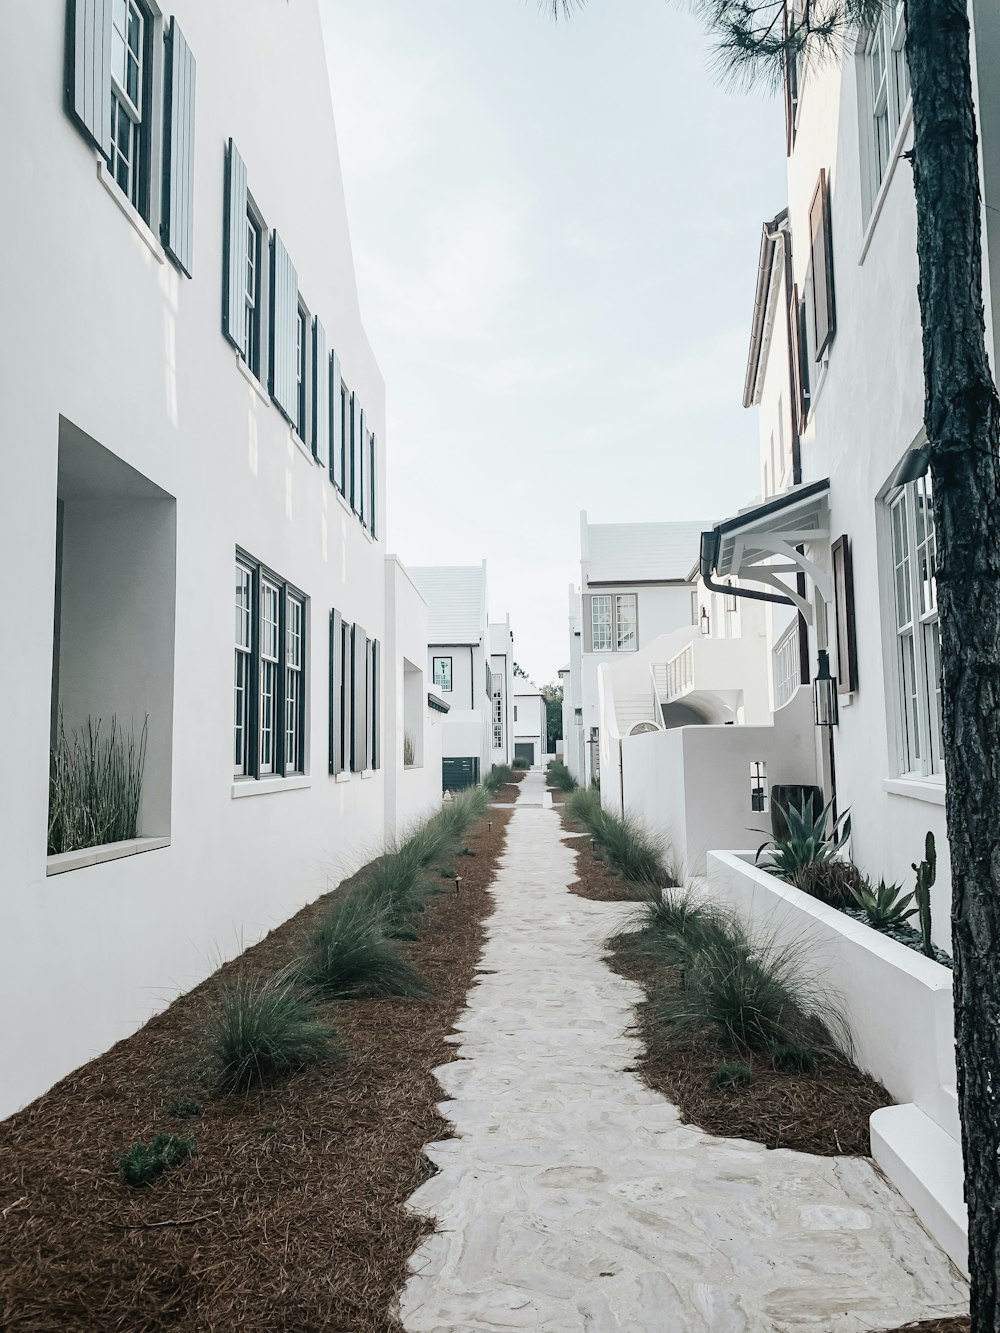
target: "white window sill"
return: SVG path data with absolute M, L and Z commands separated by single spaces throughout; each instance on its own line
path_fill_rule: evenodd
M 254 391 L 267 406 L 271 406 L 271 401 L 264 387 L 250 368 L 241 354 L 234 349 L 236 362 L 240 372 Z
M 883 790 L 890 794 L 926 802 L 941 806 L 945 805 L 945 784 L 943 778 L 906 778 L 883 779 Z
M 903 116 L 892 148 L 888 165 L 872 206 L 871 212 L 865 226 L 858 262 L 860 266 L 864 263 L 880 214 L 882 210 L 897 167 L 901 158 L 902 147 L 912 122 L 912 102 L 910 102 Z
M 98 177 L 114 201 L 158 263 L 165 263 L 166 256 L 157 239 L 145 221 L 115 181 L 103 157 L 95 151 Z
M 352 776 L 350 772 L 345 770 L 337 774 L 334 779 L 336 783 L 350 783 Z
M 139 838 L 48 856 L 46 863 L 46 875 L 51 876 L 82 868 L 116 860 L 170 846 L 170 837 L 141 837 Z
M 362 780 L 366 780 L 374 778 L 378 775 L 378 770 L 366 770 L 361 773 Z
M 273 776 L 260 779 L 247 778 L 234 780 L 232 786 L 232 795 L 233 799 L 267 794 L 276 792 L 303 789 L 312 785 L 311 776 L 302 774 L 285 777 Z
M 291 441 L 295 446 L 311 464 L 315 465 L 316 460 L 311 450 L 300 437 L 298 433 L 293 427 L 289 426 L 289 436 Z

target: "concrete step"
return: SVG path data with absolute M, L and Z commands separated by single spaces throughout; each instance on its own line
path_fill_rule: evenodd
M 874 1112 L 870 1119 L 872 1156 L 887 1178 L 910 1205 L 926 1229 L 960 1270 L 968 1277 L 968 1234 L 967 1213 L 963 1195 L 963 1158 L 960 1144 L 913 1103 L 886 1107 Z

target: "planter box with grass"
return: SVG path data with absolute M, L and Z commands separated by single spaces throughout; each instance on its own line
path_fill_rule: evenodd
M 871 1123 L 873 1155 L 955 1262 L 965 1269 L 966 1251 L 960 1136 L 955 1085 L 952 975 L 949 969 L 753 865 L 753 853 L 717 851 L 708 853 L 707 894 L 773 933 L 779 942 L 804 946 L 817 983 L 828 988 L 846 1021 L 853 1044 L 852 1057 L 860 1067 L 878 1078 L 900 1104 L 875 1113 Z

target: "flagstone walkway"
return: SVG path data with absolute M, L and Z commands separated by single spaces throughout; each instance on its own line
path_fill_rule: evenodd
M 541 1333 L 753 1333 L 775 1330 L 865 1331 L 963 1310 L 965 1286 L 902 1201 L 865 1160 L 821 1158 L 707 1135 L 681 1124 L 676 1108 L 628 1071 L 639 1045 L 625 1034 L 640 988 L 614 974 L 602 960 L 602 945 L 628 913 L 620 905 L 587 901 L 566 891 L 574 876 L 574 857 L 555 810 L 544 805 L 544 775 L 531 772 L 522 784 L 494 887 L 496 904 L 477 984 L 456 1029 L 461 1057 L 437 1071 L 456 1136 L 426 1149 L 439 1171 L 410 1199 L 410 1207 L 435 1218 L 439 1229 L 414 1254 L 400 1314 L 409 1333 L 471 1333 L 475 1330 L 529 1329 Z

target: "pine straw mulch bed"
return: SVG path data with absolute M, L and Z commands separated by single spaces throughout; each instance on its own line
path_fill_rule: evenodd
M 493 901 L 488 891 L 512 810 L 492 809 L 466 838 L 475 856 L 460 856 L 462 888 L 432 897 L 407 953 L 434 990 L 429 1000 L 358 1000 L 325 1009 L 348 1053 L 344 1061 L 306 1069 L 279 1085 L 245 1096 L 209 1097 L 199 1088 L 191 1065 L 219 975 L 233 971 L 232 962 L 107 1053 L 74 1073 L 0 1127 L 0 1327 L 8 1333 L 151 1333 L 164 1329 L 195 1333 L 291 1333 L 385 1333 L 398 1327 L 391 1310 L 407 1274 L 407 1259 L 432 1224 L 403 1212 L 402 1203 L 433 1171 L 421 1149 L 450 1130 L 435 1108 L 443 1096 L 430 1071 L 457 1054 L 444 1038 L 451 1030 L 472 983 Z M 158 1132 L 193 1133 L 198 1154 L 145 1189 L 131 1190 L 122 1183 L 116 1157 L 137 1139 L 148 1140 Z M 320 898 L 241 956 L 254 969 L 274 970 L 289 960 L 324 910 Z M 169 1111 L 178 1098 L 194 1096 L 203 1104 L 202 1114 L 182 1119 Z
M 756 1141 L 770 1148 L 782 1147 L 823 1155 L 870 1155 L 869 1117 L 874 1110 L 892 1103 L 886 1089 L 841 1057 L 818 1055 L 813 1072 L 789 1074 L 774 1070 L 766 1054 L 752 1058 L 749 1084 L 718 1089 L 711 1084 L 718 1065 L 743 1059 L 713 1028 L 679 1030 L 665 1025 L 658 1017 L 668 993 L 682 983 L 679 969 L 662 967 L 636 947 L 636 936 L 624 934 L 609 942 L 609 964 L 621 975 L 641 985 L 647 998 L 637 1006 L 635 1028 L 645 1048 L 636 1070 L 647 1084 L 678 1106 L 684 1120 L 712 1134 Z M 571 839 L 568 845 L 577 853 L 577 878 L 569 891 L 594 901 L 635 901 L 635 886 L 612 872 L 604 861 L 596 858 L 588 837 Z M 563 826 L 569 831 L 584 831 L 581 825 L 562 814 Z
M 964 1316 L 958 1316 L 907 1324 L 891 1330 L 885 1330 L 885 1333 L 968 1333 L 971 1328 L 970 1318 Z

